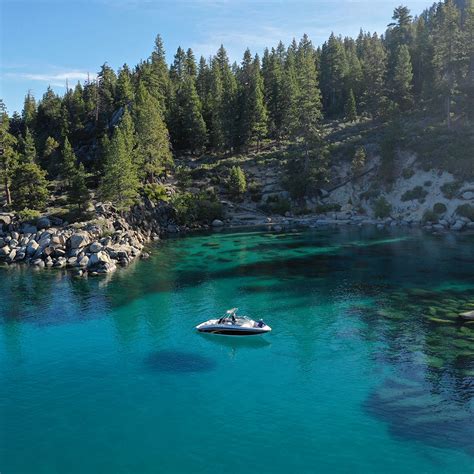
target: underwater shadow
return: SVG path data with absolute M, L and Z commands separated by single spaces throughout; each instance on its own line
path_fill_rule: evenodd
M 145 359 L 144 364 L 150 371 L 160 373 L 191 373 L 208 372 L 214 369 L 217 365 L 214 359 L 204 356 L 194 352 L 175 350 L 164 350 L 151 353 Z

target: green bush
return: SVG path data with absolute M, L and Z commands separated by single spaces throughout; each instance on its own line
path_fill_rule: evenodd
M 278 214 L 283 215 L 291 210 L 291 204 L 289 200 L 278 195 L 274 195 L 267 198 L 266 202 L 260 208 L 265 212 L 272 214 Z
M 250 183 L 249 182 L 248 188 L 252 201 L 256 202 L 260 202 L 262 198 L 262 186 L 259 182 L 254 181 Z
M 433 207 L 433 212 L 439 215 L 440 214 L 444 214 L 447 210 L 447 208 L 445 204 L 438 202 L 439 203 L 435 203 Z
M 382 196 L 374 202 L 373 208 L 375 217 L 380 218 L 384 218 L 389 217 L 391 212 L 392 212 L 392 205 L 387 201 L 385 197 Z
M 460 189 L 462 185 L 462 183 L 458 181 L 451 181 L 453 182 L 446 183 L 442 185 L 440 189 L 445 197 L 449 199 L 453 199 L 456 196 Z
M 460 216 L 465 217 L 471 220 L 472 221 L 474 221 L 474 207 L 469 204 L 466 203 L 461 205 L 456 208 L 456 213 Z
M 171 202 L 175 210 L 178 224 L 183 225 L 187 225 L 198 222 L 210 223 L 215 219 L 221 219 L 223 216 L 223 211 L 222 204 L 218 201 L 216 196 L 204 192 L 197 195 L 189 193 L 184 193 L 174 196 Z
M 164 201 L 169 201 L 169 196 L 167 195 L 165 186 L 161 184 L 155 183 L 149 183 L 144 185 L 143 189 L 143 193 L 149 200 L 153 202 Z
M 411 190 L 407 191 L 402 195 L 401 200 L 403 202 L 416 199 L 421 200 L 425 198 L 428 193 L 427 191 L 420 186 L 417 186 Z
M 230 171 L 229 176 L 228 186 L 230 194 L 236 197 L 240 197 L 246 191 L 247 187 L 246 178 L 244 173 L 242 169 L 238 166 L 233 166 Z
M 438 214 L 431 210 L 427 209 L 424 213 L 422 217 L 422 222 L 425 223 L 430 222 L 437 223 L 439 218 L 438 215 Z
M 29 209 L 30 208 L 25 208 L 18 212 L 18 216 L 20 221 L 23 222 L 32 222 L 37 220 L 41 215 L 40 211 Z

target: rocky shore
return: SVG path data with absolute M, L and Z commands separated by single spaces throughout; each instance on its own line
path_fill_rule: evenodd
M 165 204 L 157 206 L 149 201 L 142 205 L 134 207 L 130 212 L 120 213 L 110 205 L 99 203 L 95 205 L 95 218 L 87 222 L 70 225 L 57 218 L 44 217 L 37 220 L 35 225 L 20 222 L 15 214 L 0 213 L 0 263 L 10 264 L 25 263 L 38 268 L 71 269 L 76 276 L 95 275 L 113 272 L 119 266 L 125 266 L 138 257 L 146 258 L 147 254 L 142 251 L 146 243 L 158 239 L 165 233 L 182 230 L 175 224 L 173 209 Z
M 390 217 L 384 219 L 369 217 L 364 215 L 360 215 L 352 211 L 346 212 L 333 212 L 317 215 L 312 214 L 310 215 L 294 216 L 289 213 L 284 217 L 278 216 L 266 217 L 255 214 L 235 215 L 228 223 L 231 227 L 238 228 L 236 227 L 267 225 L 271 226 L 274 230 L 279 231 L 290 226 L 295 226 L 308 227 L 312 228 L 331 225 L 335 226 L 348 225 L 358 226 L 360 227 L 370 225 L 382 229 L 388 227 L 415 227 L 434 232 L 443 231 L 453 231 L 474 230 L 474 222 L 467 218 L 454 216 L 450 218 L 443 219 L 437 222 L 424 222 L 419 220 L 397 219 Z
M 0 263 L 9 264 L 25 263 L 38 268 L 71 269 L 76 276 L 107 274 L 115 271 L 118 266 L 126 266 L 138 257 L 147 258 L 148 254 L 143 250 L 146 243 L 159 240 L 165 235 L 197 229 L 206 229 L 210 226 L 196 224 L 193 228 L 181 227 L 176 224 L 174 209 L 166 204 L 156 205 L 149 201 L 134 207 L 130 212 L 120 213 L 110 205 L 99 203 L 95 205 L 95 218 L 87 222 L 69 225 L 56 218 L 42 217 L 34 224 L 19 222 L 15 214 L 0 213 Z M 314 215 L 294 216 L 289 213 L 285 216 L 265 216 L 260 213 L 230 214 L 227 219 L 214 221 L 210 227 L 217 229 L 225 227 L 234 228 L 254 226 L 266 226 L 278 232 L 291 227 L 315 227 L 350 225 L 360 227 L 370 225 L 382 229 L 388 227 L 421 227 L 429 232 L 474 230 L 474 222 L 464 217 L 454 217 L 434 223 L 426 223 L 416 220 L 378 219 L 356 214 L 352 211 Z

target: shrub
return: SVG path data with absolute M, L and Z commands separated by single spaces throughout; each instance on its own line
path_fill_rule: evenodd
M 462 183 L 457 181 L 451 181 L 453 182 L 446 183 L 442 185 L 440 189 L 445 197 L 449 199 L 453 199 L 456 196 L 462 185 Z
M 389 217 L 392 210 L 392 205 L 387 201 L 385 197 L 382 196 L 374 202 L 373 208 L 375 217 L 380 218 L 384 218 Z
M 365 166 L 367 157 L 365 149 L 363 146 L 356 148 L 356 150 L 351 164 L 352 172 L 355 176 L 356 175 L 361 173 Z
M 439 215 L 440 214 L 444 214 L 447 210 L 447 208 L 445 204 L 438 202 L 439 203 L 435 203 L 433 207 L 433 212 Z
M 209 223 L 216 219 L 222 218 L 223 214 L 222 204 L 217 200 L 216 196 L 204 192 L 197 195 L 186 193 L 179 194 L 173 197 L 172 204 L 175 210 L 178 224 L 183 225 L 191 224 L 197 222 L 204 222 Z
M 403 202 L 416 199 L 421 200 L 425 198 L 428 193 L 427 191 L 420 186 L 417 186 L 411 190 L 407 191 L 402 195 L 401 199 Z
M 274 195 L 267 198 L 266 202 L 261 207 L 262 211 L 272 214 L 278 214 L 283 215 L 291 210 L 291 204 L 289 200 L 278 195 Z
M 162 201 L 169 201 L 169 196 L 167 195 L 165 186 L 161 184 L 155 183 L 149 183 L 144 185 L 143 189 L 143 193 L 149 200 L 153 202 Z
M 438 222 L 438 213 L 437 215 L 434 211 L 427 209 L 424 213 L 422 217 L 422 222 L 425 223 L 430 222 L 434 222 L 434 223 Z
M 257 202 L 261 201 L 262 197 L 262 185 L 256 181 L 252 181 L 248 186 L 248 190 L 251 196 L 252 201 Z
M 456 208 L 456 213 L 460 216 L 465 217 L 471 220 L 472 221 L 474 221 L 474 207 L 469 204 L 466 203 L 461 205 Z
M 228 185 L 230 194 L 236 197 L 241 196 L 245 192 L 247 188 L 246 179 L 245 175 L 242 169 L 238 166 L 233 166 L 230 171 Z
M 20 221 L 23 222 L 32 222 L 37 220 L 41 215 L 40 211 L 29 209 L 30 208 L 26 208 L 18 212 L 18 216 Z
M 432 186 L 432 181 L 428 180 L 429 181 L 425 181 L 424 184 L 425 187 L 428 187 Z

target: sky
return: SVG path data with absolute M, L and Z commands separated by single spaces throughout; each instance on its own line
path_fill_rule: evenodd
M 361 27 L 366 31 L 383 33 L 391 18 L 393 10 L 402 0 L 189 0 L 0 0 L 0 96 L 10 113 L 21 111 L 25 94 L 29 90 L 39 99 L 49 85 L 60 94 L 64 93 L 67 79 L 70 86 L 95 76 L 101 65 L 106 62 L 115 69 L 126 63 L 132 66 L 151 55 L 156 34 L 160 33 L 164 41 L 168 61 L 171 62 L 178 46 L 191 47 L 197 58 L 214 54 L 221 43 L 226 47 L 231 61 L 240 61 L 246 48 L 260 54 L 266 46 L 275 46 L 280 39 L 287 45 L 294 37 L 298 39 L 306 32 L 315 45 L 321 45 L 332 33 L 356 37 Z M 416 15 L 431 4 L 430 0 L 405 0 L 404 4 Z

